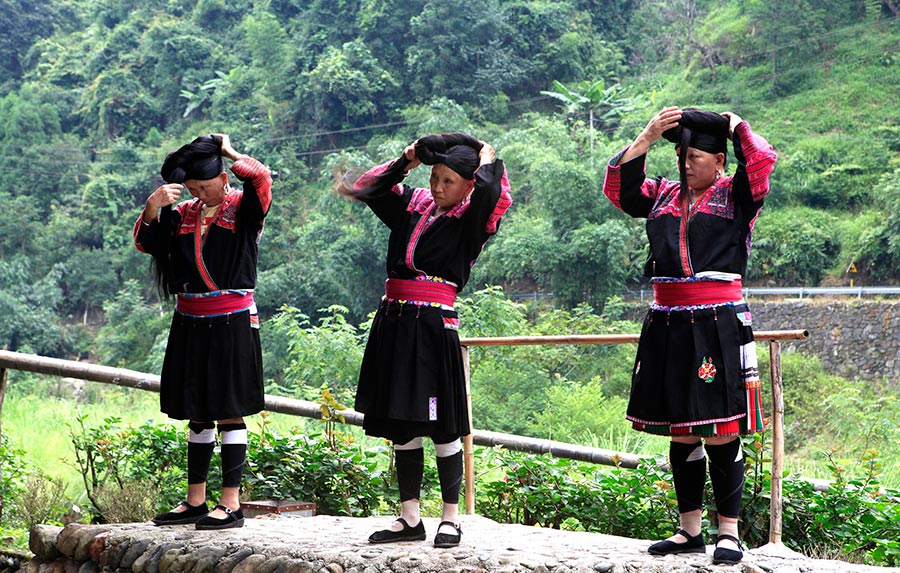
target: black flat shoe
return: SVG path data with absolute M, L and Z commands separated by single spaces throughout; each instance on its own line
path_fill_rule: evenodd
M 680 534 L 688 540 L 684 543 L 680 543 L 669 540 L 664 540 L 653 544 L 648 548 L 648 552 L 653 555 L 663 555 L 685 553 L 705 553 L 706 549 L 702 533 L 695 536 L 692 536 L 682 529 L 675 534 Z
M 185 511 L 179 512 L 172 511 L 161 513 L 152 518 L 152 522 L 156 525 L 173 525 L 194 523 L 209 513 L 209 509 L 205 500 L 202 504 L 195 506 L 190 505 L 187 501 L 182 501 L 179 505 L 179 507 L 183 506 L 187 508 Z
M 715 564 L 734 564 L 740 562 L 743 557 L 743 547 L 739 539 L 729 534 L 720 534 L 717 538 L 717 542 L 726 539 L 734 542 L 739 549 L 735 550 L 724 548 L 716 547 L 714 551 L 712 563 Z
M 398 531 L 387 529 L 377 531 L 368 538 L 369 543 L 385 543 L 409 541 L 420 541 L 426 538 L 424 524 L 421 519 L 415 527 L 410 527 L 408 523 L 401 517 L 395 520 L 401 522 L 403 528 Z
M 457 534 L 436 533 L 434 540 L 434 547 L 439 548 L 447 548 L 459 545 L 461 538 L 461 525 L 449 521 L 441 521 L 438 527 L 445 525 L 449 525 L 455 528 Z
M 233 528 L 238 528 L 244 526 L 244 517 L 241 509 L 234 510 L 222 505 L 216 505 L 212 511 L 219 509 L 228 514 L 222 518 L 215 518 L 208 515 L 202 518 L 196 522 L 196 530 L 213 530 Z

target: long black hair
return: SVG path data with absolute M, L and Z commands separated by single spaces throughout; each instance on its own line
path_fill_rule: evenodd
M 222 139 L 213 135 L 205 135 L 197 138 L 177 150 L 168 153 L 160 171 L 161 178 L 167 183 L 182 183 L 189 179 L 205 180 L 214 178 L 224 171 L 224 161 L 221 156 Z M 158 291 L 162 297 L 170 300 L 173 294 L 171 282 L 174 278 L 174 269 L 173 254 L 175 246 L 175 231 L 180 221 L 171 204 L 162 208 L 159 217 L 157 248 L 152 254 L 154 272 Z

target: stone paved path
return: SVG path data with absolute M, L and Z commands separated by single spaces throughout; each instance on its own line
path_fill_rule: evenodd
M 439 519 L 425 518 L 427 541 L 379 545 L 370 545 L 366 540 L 371 531 L 388 526 L 391 518 L 301 517 L 269 516 L 247 520 L 244 528 L 212 532 L 197 531 L 191 526 L 155 527 L 151 524 L 124 524 L 96 526 L 71 525 L 62 530 L 43 525 L 32 532 L 32 551 L 38 556 L 28 564 L 27 573 L 96 573 L 103 571 L 142 573 L 335 573 L 430 572 L 575 573 L 729 573 L 733 572 L 752 573 L 899 573 L 900 569 L 870 567 L 834 561 L 806 559 L 782 547 L 768 547 L 749 551 L 740 565 L 712 566 L 710 555 L 653 557 L 645 552 L 649 541 L 582 532 L 558 531 L 518 525 L 502 525 L 478 516 L 462 517 L 462 545 L 451 549 L 436 549 L 431 544 Z

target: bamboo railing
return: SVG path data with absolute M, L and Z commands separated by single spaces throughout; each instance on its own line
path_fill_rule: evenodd
M 512 450 L 536 454 L 548 453 L 556 457 L 635 469 L 641 458 L 634 454 L 509 434 L 473 429 L 464 439 L 465 511 L 469 514 L 474 513 L 474 445 L 493 447 L 500 446 Z M 7 368 L 55 376 L 79 379 L 156 392 L 160 389 L 160 376 L 127 369 L 0 350 L 0 380 L 5 380 Z M 784 450 L 783 417 L 784 411 L 780 359 L 780 341 L 802 339 L 809 335 L 805 330 L 763 331 L 753 333 L 757 341 L 769 341 L 773 396 L 773 450 L 770 518 L 770 543 L 780 543 L 782 530 L 782 473 Z M 469 347 L 487 346 L 638 343 L 639 335 L 594 335 L 462 338 L 460 342 L 465 371 L 466 389 L 470 423 L 472 419 L 469 368 Z M 266 394 L 265 399 L 265 411 L 321 419 L 321 409 L 318 403 Z M 351 409 L 341 410 L 346 423 L 358 426 L 363 424 L 363 414 Z
M 783 509 L 782 494 L 784 447 L 784 419 L 783 382 L 781 373 L 780 342 L 784 340 L 797 340 L 807 338 L 809 334 L 807 330 L 787 330 L 783 331 L 754 331 L 755 341 L 769 341 L 771 383 L 773 398 L 773 414 L 772 418 L 773 438 L 769 543 L 777 544 L 781 542 Z M 471 415 L 471 399 L 469 385 L 468 346 L 494 346 L 564 344 L 606 344 L 637 343 L 640 335 L 630 334 L 620 335 L 581 335 L 463 338 L 459 341 L 462 346 L 466 377 L 467 397 Z M 473 434 L 464 438 L 465 505 L 466 514 L 474 513 L 474 461 Z M 636 467 L 629 464 L 618 463 L 625 467 Z M 559 457 L 570 457 L 559 455 L 551 451 L 550 453 Z

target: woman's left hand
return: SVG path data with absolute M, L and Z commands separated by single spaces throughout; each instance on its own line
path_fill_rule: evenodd
M 230 159 L 236 161 L 240 158 L 241 154 L 237 153 L 233 147 L 230 141 L 230 137 L 226 134 L 212 134 L 213 136 L 221 139 L 221 155 Z
M 736 127 L 743 121 L 741 117 L 731 112 L 724 112 L 719 115 L 721 115 L 729 120 L 729 136 L 732 136 Z
M 480 165 L 483 165 L 491 163 L 495 160 L 495 153 L 493 147 L 489 144 L 482 141 L 483 146 L 479 153 Z

